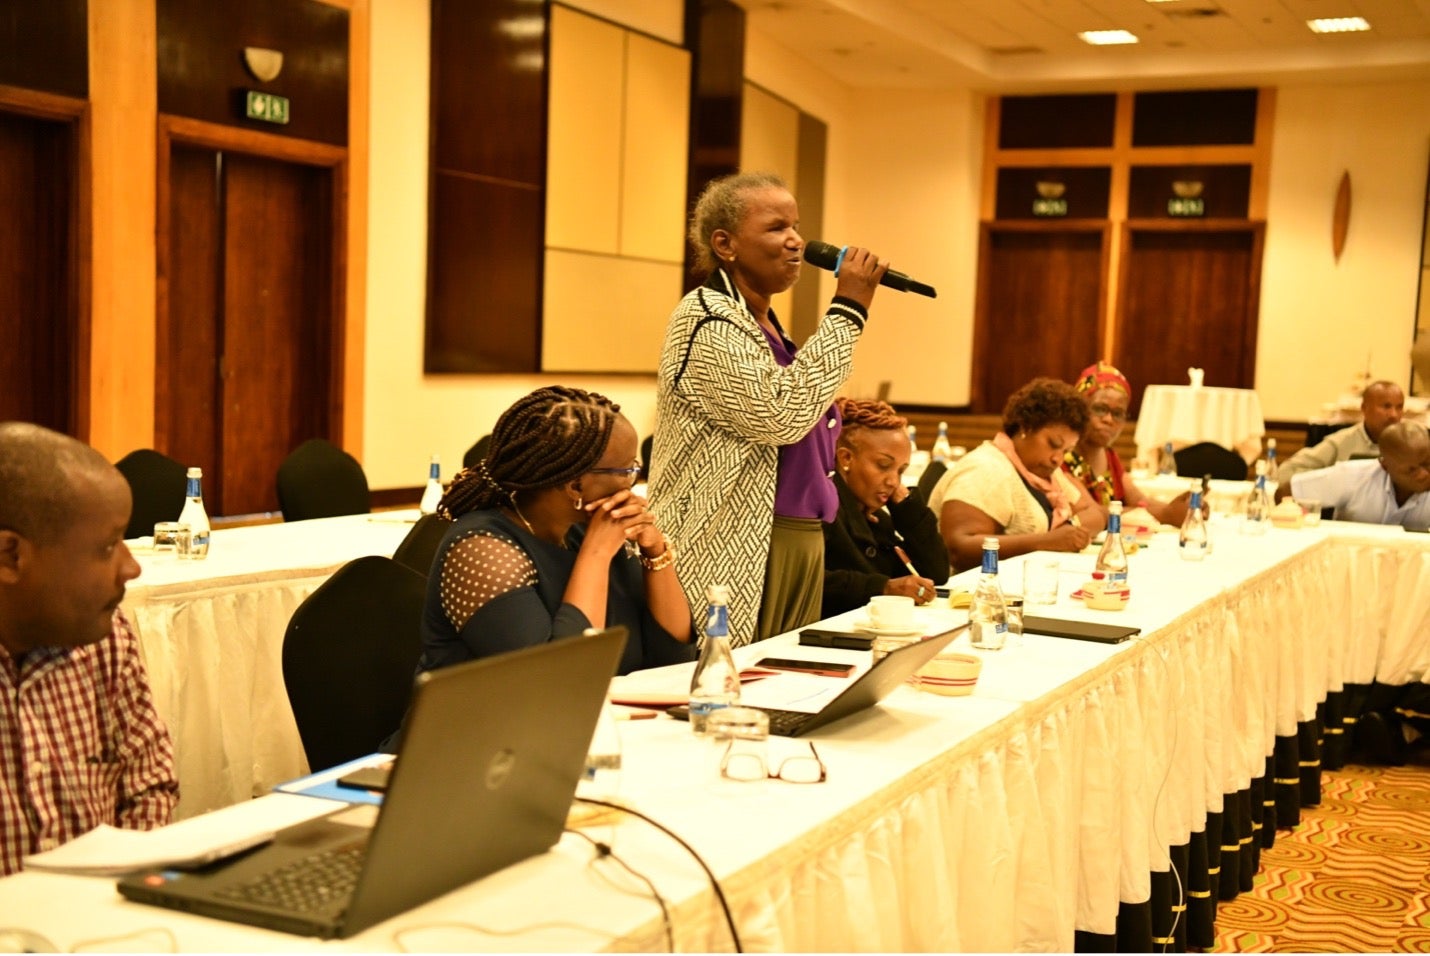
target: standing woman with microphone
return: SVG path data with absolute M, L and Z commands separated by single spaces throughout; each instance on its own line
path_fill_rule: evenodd
M 796 201 L 780 177 L 766 173 L 743 173 L 712 180 L 696 202 L 688 229 L 698 268 L 708 279 L 682 299 L 670 317 L 658 370 L 657 421 L 652 453 L 650 496 L 654 514 L 681 554 L 678 577 L 697 620 L 703 619 L 707 586 L 728 585 L 730 637 L 737 646 L 800 627 L 820 617 L 823 568 L 823 524 L 835 518 L 840 502 L 831 480 L 840 419 L 831 402 L 849 376 L 854 345 L 863 329 L 873 295 L 888 266 L 869 251 L 851 246 L 842 257 L 834 299 L 813 335 L 797 348 L 770 309 L 771 297 L 792 287 L 799 276 L 804 248 Z

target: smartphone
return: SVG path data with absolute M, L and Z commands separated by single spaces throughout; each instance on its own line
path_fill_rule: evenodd
M 859 650 L 871 650 L 873 635 L 813 628 L 806 628 L 800 632 L 799 644 L 804 645 Z
M 776 670 L 782 670 L 836 677 L 847 677 L 855 669 L 853 664 L 833 662 L 775 658 L 764 658 L 757 662 L 756 666 Z
M 339 778 L 337 782 L 339 786 L 377 792 L 385 792 L 393 765 L 393 761 L 386 761 L 379 764 L 355 770 Z

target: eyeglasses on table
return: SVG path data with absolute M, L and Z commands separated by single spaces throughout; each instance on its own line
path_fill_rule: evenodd
M 812 741 L 805 741 L 810 751 L 810 755 L 797 755 L 783 759 L 772 773 L 760 754 L 733 750 L 736 740 L 732 738 L 721 761 L 720 772 L 723 777 L 742 782 L 769 779 L 778 779 L 795 784 L 810 784 L 826 782 L 827 770 Z

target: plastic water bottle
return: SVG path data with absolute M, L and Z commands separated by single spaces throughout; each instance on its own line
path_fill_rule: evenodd
M 1120 528 L 1122 508 L 1122 502 L 1113 500 L 1109 505 L 1109 513 L 1105 539 L 1096 561 L 1095 570 L 1103 572 L 1110 586 L 1128 587 L 1128 559 Z
M 1271 505 L 1270 495 L 1266 487 L 1267 475 L 1266 477 L 1267 462 L 1263 459 L 1258 459 L 1255 464 L 1256 482 L 1248 498 L 1242 529 L 1244 534 L 1259 535 L 1265 534 L 1270 521 Z
M 692 679 L 689 701 L 689 719 L 693 733 L 703 736 L 707 731 L 708 716 L 714 711 L 737 704 L 739 700 L 739 678 L 730 649 L 728 623 L 728 588 L 724 585 L 711 585 L 707 591 L 708 607 L 701 650 Z
M 419 509 L 422 514 L 431 514 L 436 512 L 439 503 L 444 493 L 440 478 L 440 463 L 438 454 L 433 454 L 430 459 L 428 479 L 420 502 Z
M 983 539 L 981 574 L 975 590 L 970 608 L 971 634 L 972 647 L 988 650 L 1001 650 L 1007 641 L 1008 621 L 1007 608 L 998 578 L 999 541 L 996 537 L 990 536 Z
M 916 436 L 917 432 L 915 425 L 911 424 L 907 426 L 907 434 L 909 439 L 911 455 L 916 455 L 918 451 Z
M 189 467 L 187 473 L 186 500 L 179 517 L 180 524 L 188 524 L 190 536 L 188 552 L 181 551 L 180 556 L 192 559 L 202 559 L 208 555 L 211 534 L 210 523 L 203 503 L 201 487 L 202 471 L 200 467 Z
M 1205 474 L 1201 481 L 1201 487 L 1202 501 L 1210 506 L 1211 492 L 1210 483 L 1212 479 L 1211 474 Z M 1214 539 L 1210 523 L 1203 521 L 1207 536 L 1207 543 L 1206 552 L 1209 556 L 1214 550 Z
M 1160 457 L 1158 468 L 1158 475 L 1176 475 L 1176 465 L 1172 442 L 1169 441 L 1164 444 Z
M 947 424 L 944 420 L 938 423 L 938 432 L 931 451 L 931 460 L 939 462 L 948 462 L 952 456 L 950 444 L 947 435 Z
M 1279 467 L 1277 463 L 1276 438 L 1268 438 L 1266 445 L 1266 478 L 1268 483 L 1273 485 L 1278 482 Z
M 1206 521 L 1201 512 L 1202 492 L 1194 482 L 1188 511 L 1180 530 L 1179 541 L 1181 558 L 1190 561 L 1201 561 L 1209 550 L 1210 541 Z

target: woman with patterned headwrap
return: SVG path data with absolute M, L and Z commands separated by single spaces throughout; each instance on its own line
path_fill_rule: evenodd
M 1138 489 L 1112 446 L 1126 423 L 1131 399 L 1129 381 L 1120 371 L 1105 361 L 1099 361 L 1081 371 L 1074 385 L 1088 405 L 1089 421 L 1079 441 L 1065 456 L 1064 469 L 1085 486 L 1104 509 L 1113 500 L 1122 502 L 1127 509 L 1142 507 L 1161 523 L 1180 526 L 1189 507 L 1190 492 L 1185 492 L 1167 503 L 1147 497 Z

